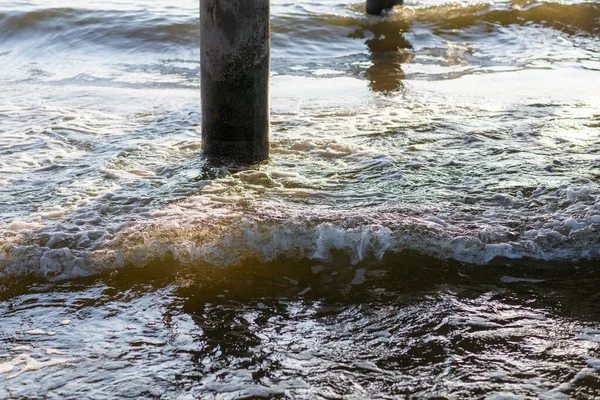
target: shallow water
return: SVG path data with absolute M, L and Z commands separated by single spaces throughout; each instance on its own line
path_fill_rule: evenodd
M 296 396 L 301 397 L 493 396 L 500 395 L 592 398 L 598 391 L 596 276 L 594 267 L 600 257 L 600 45 L 600 5 L 591 1 L 409 1 L 382 18 L 365 15 L 363 3 L 343 0 L 272 1 L 271 159 L 252 166 L 207 162 L 200 149 L 198 4 L 185 0 L 164 3 L 56 0 L 0 2 L 0 275 L 2 322 L 0 341 L 0 397 L 174 397 Z
M 17 295 L 5 293 L 1 306 L 3 316 L 0 369 L 4 374 L 0 396 L 16 398 L 47 396 L 51 398 L 316 398 L 537 398 L 595 398 L 600 388 L 598 270 L 594 265 L 549 270 L 535 267 L 473 267 L 406 254 L 385 258 L 382 264 L 352 271 L 342 257 L 335 263 L 309 265 L 280 260 L 270 264 L 249 263 L 241 267 L 215 271 L 180 268 L 167 260 L 144 269 L 121 270 L 95 279 L 51 284 L 38 282 Z

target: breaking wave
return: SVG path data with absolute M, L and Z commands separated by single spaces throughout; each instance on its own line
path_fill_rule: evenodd
M 113 232 L 101 229 L 90 230 L 59 224 L 41 229 L 33 224 L 15 222 L 1 227 L 0 264 L 0 278 L 31 274 L 53 280 L 57 280 L 90 275 L 125 266 L 143 267 L 165 259 L 173 259 L 179 264 L 200 268 L 208 266 L 223 267 L 240 264 L 250 260 L 269 262 L 281 257 L 299 261 L 328 262 L 341 255 L 352 265 L 380 262 L 386 254 L 396 254 L 407 250 L 441 259 L 449 259 L 472 264 L 485 264 L 517 259 L 575 263 L 582 260 L 600 259 L 600 199 L 584 188 L 563 190 L 564 200 L 570 202 L 570 207 L 544 215 L 533 215 L 515 210 L 489 210 L 478 215 L 458 212 L 452 214 L 424 208 L 403 209 L 393 208 L 338 212 L 288 210 L 247 212 L 243 208 L 217 209 L 211 213 L 191 204 L 192 200 L 170 206 L 155 213 L 156 218 L 123 225 Z

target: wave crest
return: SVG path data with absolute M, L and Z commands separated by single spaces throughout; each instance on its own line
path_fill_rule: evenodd
M 177 219 L 166 218 L 155 221 L 136 222 L 113 234 L 77 235 L 97 239 L 79 247 L 72 245 L 76 235 L 54 229 L 54 234 L 39 232 L 21 233 L 20 238 L 0 247 L 0 276 L 4 278 L 11 276 L 33 274 L 52 280 L 57 280 L 90 275 L 125 266 L 143 267 L 168 258 L 184 265 L 198 267 L 226 267 L 254 260 L 267 263 L 282 257 L 299 261 L 330 262 L 335 254 L 342 254 L 349 265 L 368 264 L 381 261 L 385 255 L 411 251 L 440 259 L 450 259 L 467 263 L 484 265 L 499 259 L 525 259 L 559 262 L 576 262 L 580 260 L 600 258 L 600 216 L 595 213 L 576 219 L 566 216 L 560 219 L 541 221 L 523 232 L 524 226 L 514 229 L 502 224 L 468 222 L 454 223 L 426 213 L 417 215 L 396 208 L 363 213 L 350 211 L 307 216 L 297 211 L 255 214 L 247 217 L 240 211 L 221 216 L 199 215 Z M 58 233 L 63 240 L 52 241 Z

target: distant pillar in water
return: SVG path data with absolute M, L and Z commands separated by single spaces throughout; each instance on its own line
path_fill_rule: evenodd
M 366 7 L 368 14 L 376 15 L 380 15 L 383 11 L 383 10 L 392 8 L 393 6 L 403 4 L 403 0 L 367 0 Z
M 269 139 L 269 85 L 270 63 L 270 0 L 200 0 L 201 54 L 201 76 L 202 132 L 203 150 L 206 155 L 244 161 L 258 161 L 268 157 Z

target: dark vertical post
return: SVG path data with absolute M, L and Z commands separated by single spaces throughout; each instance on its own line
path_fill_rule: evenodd
M 366 5 L 367 13 L 374 15 L 380 15 L 385 9 L 389 9 L 396 5 L 399 5 L 403 3 L 403 0 L 367 0 Z
M 206 155 L 234 159 L 240 161 L 257 161 L 268 157 L 269 135 L 269 85 L 270 63 L 270 0 L 200 0 L 202 129 L 203 148 Z

